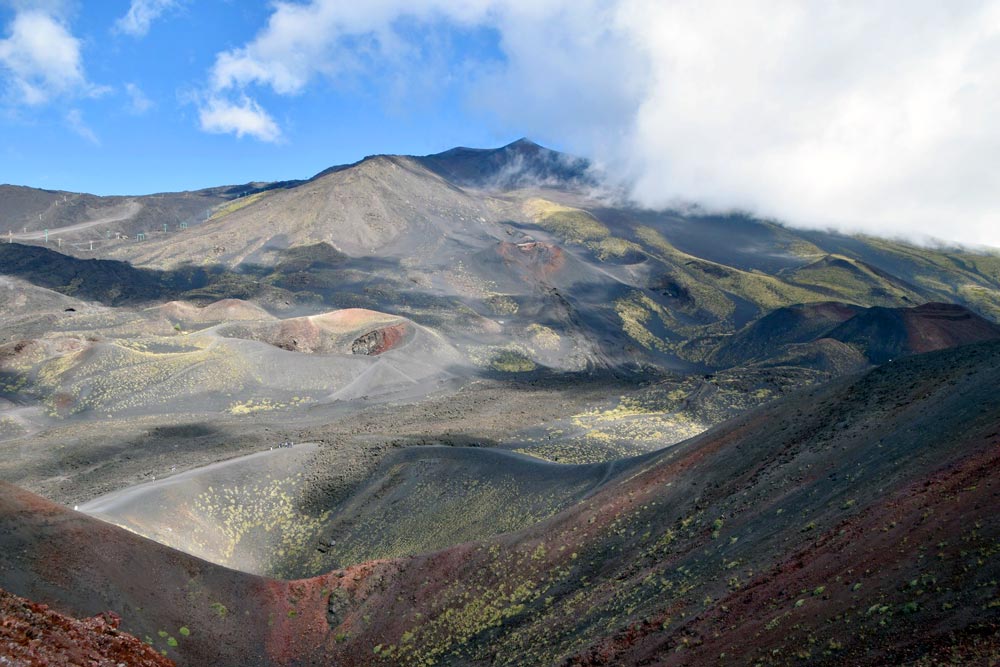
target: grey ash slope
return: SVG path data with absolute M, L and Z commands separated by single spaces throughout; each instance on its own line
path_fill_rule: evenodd
M 336 400 L 363 400 L 366 386 L 406 385 L 407 370 L 389 361 L 303 358 L 305 342 L 273 332 L 293 331 L 302 318 L 353 307 L 404 319 L 455 350 L 429 363 L 448 377 L 481 377 L 519 388 L 541 377 L 654 379 L 664 391 L 652 398 L 618 394 L 588 408 L 592 416 L 564 415 L 566 432 L 523 424 L 526 442 L 509 444 L 563 460 L 595 461 L 669 444 L 738 411 L 801 387 L 903 354 L 988 339 L 994 332 L 980 323 L 970 329 L 958 319 L 920 317 L 833 335 L 825 303 L 860 314 L 862 308 L 909 309 L 928 302 L 961 304 L 988 320 L 1000 317 L 1000 255 L 953 249 L 930 249 L 889 241 L 798 230 L 741 215 L 701 215 L 642 210 L 593 198 L 585 164 L 523 140 L 495 150 L 458 149 L 429 157 L 378 156 L 323 172 L 307 181 L 255 186 L 251 195 L 224 202 L 206 221 L 182 231 L 97 246 L 86 258 L 70 256 L 49 245 L 0 244 L 0 273 L 31 284 L 15 321 L 0 332 L 20 352 L 5 349 L 3 397 L 42 409 L 55 420 L 107 417 L 111 392 L 99 388 L 101 377 L 139 382 L 130 414 L 166 418 L 170 404 L 153 409 L 155 397 L 177 399 L 177 406 L 205 406 L 215 420 L 221 411 L 286 409 L 294 398 L 316 408 Z M 205 401 L 203 391 L 187 397 L 182 379 L 235 377 L 218 400 Z M 944 326 L 931 343 L 909 341 L 907 331 L 933 319 Z M 308 381 L 302 391 L 266 376 L 281 368 L 301 369 Z M 775 333 L 774 320 L 790 314 L 804 318 L 786 333 Z M 249 302 L 237 322 L 226 322 L 231 298 Z M 894 328 L 892 349 L 876 351 L 870 340 Z M 56 310 L 50 297 L 57 293 L 76 300 Z M 212 342 L 216 324 L 219 332 L 250 332 Z M 158 308 L 171 301 L 186 301 L 169 313 Z M 601 429 L 605 424 L 621 424 L 616 435 Z M 356 338 L 379 334 L 358 329 Z M 573 458 L 584 444 L 586 457 Z
M 91 241 L 100 246 L 116 235 L 122 234 L 134 237 L 135 233 L 160 231 L 165 223 L 173 231 L 182 223 L 195 224 L 207 218 L 213 209 L 243 193 L 257 190 L 264 184 L 248 184 L 244 186 L 227 186 L 188 192 L 164 193 L 136 196 L 98 196 L 82 193 L 46 190 L 10 185 L 0 185 L 0 200 L 3 204 L 5 229 L 1 230 L 5 239 L 11 231 L 16 241 L 38 242 L 44 240 L 44 230 L 50 230 L 51 240 L 62 239 L 65 243 L 61 248 L 69 252 L 88 248 Z

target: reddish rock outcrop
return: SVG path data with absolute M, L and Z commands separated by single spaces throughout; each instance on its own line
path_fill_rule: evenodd
M 158 653 L 151 647 L 131 635 L 118 630 L 121 621 L 117 615 L 110 613 L 80 620 L 62 615 L 41 604 L 36 604 L 0 589 L 0 664 L 11 666 L 37 667 L 83 665 L 96 667 L 128 665 L 132 667 L 167 667 L 175 664 Z
M 408 331 L 405 324 L 401 323 L 384 327 L 367 333 L 357 338 L 352 344 L 352 353 L 373 356 L 381 354 L 395 348 L 401 344 L 405 338 Z

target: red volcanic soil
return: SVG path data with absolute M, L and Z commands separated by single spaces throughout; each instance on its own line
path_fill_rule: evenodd
M 931 303 L 912 308 L 863 307 L 830 302 L 798 305 L 780 308 L 766 315 L 735 335 L 715 355 L 714 362 L 721 365 L 734 365 L 745 361 L 778 358 L 788 349 L 783 346 L 812 342 L 826 338 L 849 345 L 861 352 L 872 363 L 878 364 L 906 355 L 923 353 L 986 341 L 1000 339 L 1000 327 L 957 304 Z
M 341 333 L 357 330 L 373 324 L 400 319 L 396 316 L 381 312 L 360 308 L 348 308 L 311 316 L 309 319 L 315 322 L 323 328 L 330 331 Z
M 0 588 L 51 606 L 55 611 L 77 617 L 92 616 L 109 610 L 122 617 L 122 629 L 149 642 L 179 665 L 241 667 L 294 664 L 288 661 L 289 650 L 300 656 L 312 656 L 329 632 L 324 617 L 327 602 L 320 578 L 298 590 L 293 582 L 276 581 L 224 568 L 174 550 L 88 516 L 71 511 L 9 484 L 0 483 Z
M 403 343 L 410 331 L 405 322 L 377 329 L 357 338 L 352 344 L 352 350 L 353 354 L 378 355 L 398 347 Z
M 546 279 L 561 269 L 565 263 L 564 251 L 556 245 L 540 242 L 511 243 L 502 241 L 497 247 L 497 251 L 507 267 L 520 271 L 537 280 Z
M 881 363 L 903 355 L 921 353 L 990 340 L 1000 339 L 1000 326 L 984 319 L 959 305 L 936 303 L 930 303 L 909 309 L 873 307 L 866 310 L 826 334 L 831 338 L 856 346 L 864 351 L 872 363 Z
M 907 348 L 914 353 L 921 353 L 988 340 L 994 340 L 1000 337 L 1000 327 L 978 316 L 961 306 L 942 303 L 930 303 L 903 311 L 903 319 L 907 334 Z
M 112 612 L 81 620 L 74 619 L 55 612 L 44 605 L 34 603 L 0 589 L 0 664 L 13 667 L 58 667 L 76 665 L 87 665 L 95 667 L 116 667 L 123 665 L 138 667 L 169 667 L 175 664 L 145 643 L 126 633 L 119 631 L 120 618 Z

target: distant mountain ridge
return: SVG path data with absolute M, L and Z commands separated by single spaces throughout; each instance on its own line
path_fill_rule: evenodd
M 583 187 L 597 185 L 597 180 L 590 172 L 591 165 L 588 160 L 567 155 L 541 146 L 524 137 L 498 149 L 478 149 L 459 147 L 440 153 L 416 158 L 424 166 L 448 180 L 459 185 L 502 190 L 523 187 Z
M 490 366 L 498 358 L 518 360 L 506 368 L 586 369 L 655 366 L 686 372 L 721 359 L 729 337 L 778 308 L 835 301 L 860 307 L 907 308 L 930 302 L 958 303 L 993 321 L 1000 321 L 1000 255 L 922 248 L 899 242 L 796 229 L 742 215 L 691 215 L 623 206 L 595 197 L 589 163 L 522 139 L 496 149 L 457 148 L 425 157 L 382 155 L 326 170 L 307 180 L 185 194 L 179 201 L 219 202 L 183 228 L 176 209 L 159 217 L 144 198 L 133 202 L 142 212 L 124 221 L 97 224 L 92 216 L 68 234 L 52 228 L 47 246 L 41 237 L 19 241 L 45 247 L 53 254 L 2 248 L 6 270 L 60 292 L 109 299 L 193 299 L 205 303 L 227 298 L 249 299 L 274 312 L 308 314 L 349 306 L 389 312 L 438 328 Z M 59 254 L 130 263 L 133 267 L 111 265 L 105 278 L 91 265 L 61 260 Z M 138 290 L 127 296 L 108 282 L 136 272 Z M 830 343 L 794 351 L 794 358 L 818 354 L 829 364 Z M 849 362 L 838 353 L 837 369 Z
M 868 363 L 879 364 L 904 356 L 991 340 L 1000 339 L 1000 325 L 984 319 L 960 305 L 937 303 L 929 303 L 910 308 L 863 307 L 845 303 L 821 302 L 778 308 L 733 336 L 712 357 L 713 362 L 727 367 L 745 363 L 772 362 L 791 352 L 790 348 L 825 341 L 835 341 L 848 346 Z

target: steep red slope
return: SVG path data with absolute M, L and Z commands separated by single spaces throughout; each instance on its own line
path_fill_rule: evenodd
M 917 354 L 1000 338 L 1000 326 L 979 316 L 962 306 L 942 303 L 930 303 L 908 309 L 875 307 L 867 309 L 826 334 L 830 338 L 849 344 L 863 350 L 872 363 L 880 363 L 909 354 Z
M 175 664 L 146 644 L 128 634 L 118 630 L 121 619 L 110 613 L 80 620 L 58 614 L 44 605 L 37 604 L 0 590 L 0 664 L 12 667 L 59 667 L 75 665 L 86 665 L 94 667 L 117 667 L 122 664 L 137 667 L 169 667 Z
M 743 363 L 779 360 L 795 352 L 795 345 L 834 340 L 850 346 L 866 357 L 870 363 L 879 364 L 906 355 L 923 353 L 986 341 L 1000 339 L 1000 326 L 983 318 L 960 305 L 941 303 L 929 303 L 912 308 L 868 307 L 831 302 L 795 305 L 776 309 L 735 334 L 714 353 L 711 363 L 721 366 L 731 366 Z M 798 362 L 809 365 L 806 359 Z
M 986 320 L 960 305 L 941 303 L 930 303 L 903 311 L 905 328 L 907 332 L 907 350 L 913 353 L 923 353 L 988 340 L 994 340 L 1000 337 L 1000 328 L 994 323 Z
M 325 620 L 326 597 L 321 594 L 321 582 L 279 582 L 223 568 L 145 539 L 117 527 L 67 509 L 11 485 L 0 483 L 0 588 L 53 607 L 56 611 L 78 617 L 96 615 L 109 610 L 121 616 L 124 630 L 150 643 L 180 665 L 244 666 L 286 664 L 289 653 L 306 654 L 324 638 L 328 629 Z

